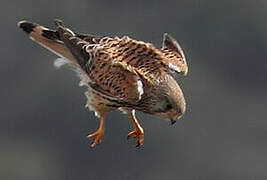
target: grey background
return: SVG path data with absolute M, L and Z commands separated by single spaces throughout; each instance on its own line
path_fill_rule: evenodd
M 18 180 L 109 179 L 142 179 L 223 180 L 259 180 L 267 178 L 267 125 L 266 116 L 267 98 L 266 94 L 267 86 L 267 35 L 267 0 L 221 0 L 137 1 L 115 1 L 65 0 L 51 1 L 29 0 L 17 1 L 3 0 L 0 7 L 1 43 L 0 52 L 1 56 L 0 77 L 1 87 L 0 100 L 0 180 Z M 145 146 L 136 150 L 134 140 L 126 141 L 126 135 L 133 127 L 128 118 L 119 112 L 110 113 L 107 119 L 106 131 L 103 142 L 99 147 L 93 149 L 89 147 L 92 141 L 85 138 L 87 134 L 97 129 L 98 122 L 93 113 L 84 108 L 85 101 L 84 88 L 78 87 L 78 79 L 73 71 L 66 68 L 57 70 L 52 66 L 56 56 L 28 39 L 26 35 L 15 26 L 19 20 L 26 19 L 51 27 L 53 18 L 63 19 L 68 26 L 75 31 L 114 36 L 129 35 L 134 38 L 145 41 L 152 42 L 157 46 L 161 46 L 162 34 L 167 31 L 178 40 L 184 49 L 189 66 L 189 73 L 187 77 L 179 77 L 178 81 L 183 89 L 187 102 L 187 112 L 175 126 L 170 126 L 169 122 L 141 113 L 137 114 L 145 131 Z

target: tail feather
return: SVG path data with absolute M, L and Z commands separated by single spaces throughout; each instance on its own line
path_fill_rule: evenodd
M 18 25 L 21 29 L 29 35 L 30 39 L 31 39 L 47 49 L 51 51 L 57 55 L 61 57 L 65 58 L 69 60 L 75 65 L 77 65 L 77 63 L 74 57 L 67 47 L 64 44 L 59 38 L 59 35 L 57 31 L 54 31 L 47 28 L 43 26 L 39 25 L 35 23 L 29 22 L 24 20 L 19 22 Z
M 19 22 L 18 25 L 22 30 L 28 34 L 31 39 L 38 43 L 42 46 L 59 56 L 67 59 L 74 65 L 83 67 L 86 64 L 85 59 L 89 60 L 88 53 L 84 52 L 80 46 L 83 44 L 98 44 L 102 37 L 94 36 L 95 35 L 81 34 L 75 33 L 68 29 L 61 20 L 56 19 L 54 20 L 56 27 L 57 25 L 57 30 L 52 30 L 38 24 L 30 22 L 24 20 Z M 77 46 L 78 41 L 83 43 Z M 75 38 L 69 38 L 73 36 Z
M 17 26 L 23 29 L 23 31 L 24 31 L 29 34 L 33 31 L 34 31 L 34 29 L 39 25 L 34 23 L 33 23 L 25 21 L 26 20 L 21 20 L 23 21 L 18 22 Z
M 71 36 L 75 36 L 79 38 L 80 38 L 80 39 L 93 44 L 98 44 L 99 42 L 103 37 L 98 36 L 89 34 L 74 33 L 64 25 L 63 21 L 58 19 L 55 19 L 54 22 L 57 27 L 60 27 L 66 30 L 70 33 L 73 35 Z M 57 30 L 56 32 L 59 38 L 59 34 Z

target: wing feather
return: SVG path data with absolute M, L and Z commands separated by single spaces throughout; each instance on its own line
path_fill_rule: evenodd
M 87 72 L 90 79 L 93 84 L 91 84 L 91 87 L 97 90 L 110 97 L 115 98 L 124 103 L 132 104 L 140 100 L 144 92 L 141 79 L 137 73 L 131 68 L 127 68 L 124 64 L 120 63 L 114 63 L 113 60 L 108 53 L 101 51 L 103 50 L 98 50 L 94 57 L 92 54 L 92 62 L 89 67 Z
M 92 44 L 78 37 L 68 29 L 60 25 L 59 25 L 58 29 L 60 37 L 66 46 L 75 58 L 80 66 L 83 70 L 88 76 L 90 80 L 90 86 L 94 89 L 108 97 L 112 99 L 116 99 L 122 103 L 134 103 L 140 100 L 143 93 L 143 89 L 141 80 L 139 76 L 131 66 L 128 66 L 122 62 L 116 62 L 109 51 L 107 51 L 107 48 L 100 44 Z

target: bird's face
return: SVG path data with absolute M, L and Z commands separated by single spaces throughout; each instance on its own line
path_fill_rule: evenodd
M 162 106 L 164 107 L 160 107 L 158 108 L 162 110 L 156 111 L 155 114 L 156 115 L 160 117 L 165 119 L 169 119 L 171 122 L 171 124 L 174 124 L 176 121 L 178 119 L 184 114 L 185 110 L 185 102 L 183 99 L 182 102 L 175 102 L 174 104 L 172 103 L 166 103 L 166 104 Z
M 170 119 L 172 124 L 174 124 L 178 118 L 179 118 L 185 113 L 186 105 L 183 93 L 177 82 L 175 80 L 171 75 L 166 75 L 165 77 L 165 81 L 167 84 L 167 86 L 162 86 L 161 91 L 159 91 L 160 95 L 157 96 L 160 97 L 160 98 L 154 106 L 153 105 L 154 114 L 162 118 L 166 118 Z

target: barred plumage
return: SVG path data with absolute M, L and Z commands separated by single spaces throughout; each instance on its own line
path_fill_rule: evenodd
M 100 119 L 100 127 L 95 133 L 88 135 L 88 138 L 95 137 L 93 147 L 97 145 L 101 142 L 104 132 L 104 121 L 106 113 L 118 108 L 128 114 L 134 123 L 135 129 L 127 136 L 137 136 L 137 146 L 142 145 L 144 140 L 144 133 L 142 128 L 135 117 L 134 110 L 138 110 L 165 118 L 170 118 L 173 124 L 185 111 L 185 101 L 182 91 L 177 83 L 171 75 L 169 71 L 174 71 L 179 74 L 186 76 L 188 69 L 184 54 L 178 42 L 168 34 L 164 34 L 163 46 L 160 50 L 150 43 L 135 40 L 127 36 L 121 38 L 117 37 L 104 37 L 77 33 L 72 31 L 65 26 L 61 20 L 55 20 L 57 30 L 51 30 L 37 24 L 24 21 L 19 22 L 18 26 L 28 33 L 31 39 L 65 59 L 66 60 L 59 60 L 54 64 L 61 65 L 67 62 L 76 68 L 80 73 L 83 84 L 89 86 L 86 95 L 88 99 L 87 104 L 90 109 L 93 110 Z

